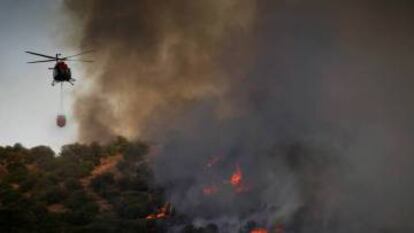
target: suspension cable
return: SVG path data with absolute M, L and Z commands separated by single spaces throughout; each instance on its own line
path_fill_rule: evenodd
M 62 115 L 64 114 L 63 103 L 63 82 L 59 83 L 61 84 L 60 87 L 60 97 L 59 110 L 59 114 L 63 114 Z

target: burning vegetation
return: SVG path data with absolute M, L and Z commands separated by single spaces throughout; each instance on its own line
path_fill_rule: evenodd
M 159 219 L 165 219 L 170 217 L 173 211 L 171 204 L 167 202 L 166 204 L 165 204 L 154 213 L 150 214 L 147 217 L 146 215 L 146 219 L 150 220 Z
M 116 166 L 120 172 L 130 174 L 120 181 L 117 174 L 102 174 L 92 180 L 93 193 L 107 200 L 111 210 L 109 216 L 126 219 L 141 226 L 150 222 L 165 232 L 217 232 L 228 233 L 257 231 L 298 233 L 319 232 L 379 233 L 401 231 L 392 230 L 401 226 L 403 232 L 414 232 L 413 216 L 412 159 L 412 116 L 413 32 L 410 1 L 316 1 L 232 0 L 208 1 L 180 0 L 127 0 L 123 1 L 83 0 L 64 0 L 65 9 L 77 24 L 75 38 L 81 38 L 75 46 L 96 48 L 99 60 L 87 69 L 86 77 L 93 85 L 87 91 L 78 95 L 74 105 L 81 141 L 87 143 L 97 140 L 107 143 L 117 135 L 124 135 L 133 140 L 139 138 L 156 143 L 160 148 L 147 159 L 130 160 L 127 149 L 122 160 Z M 109 218 L 91 205 L 78 210 L 68 203 L 66 214 L 75 212 L 87 227 L 94 227 L 95 220 Z M 73 171 L 82 170 L 82 177 L 87 177 L 97 160 L 76 158 L 77 163 L 70 165 Z M 170 202 L 176 213 L 172 216 L 160 206 Z M 85 221 L 77 211 L 91 211 L 93 218 Z M 6 187 L 13 191 L 25 186 L 17 183 Z M 8 175 L 10 171 L 1 166 L 0 173 Z M 71 200 L 85 199 L 83 192 Z M 46 178 L 53 172 L 44 168 Z M 153 187 L 162 187 L 161 192 Z
M 231 174 L 230 180 L 230 184 L 237 188 L 238 186 L 239 188 L 242 184 L 242 181 L 243 175 L 241 170 L 239 166 L 240 165 L 236 165 L 236 169 L 232 175 Z
M 248 191 L 248 189 L 245 184 L 244 178 L 243 177 L 243 173 L 239 165 L 240 164 L 236 164 L 234 172 L 232 172 L 231 176 L 226 180 L 222 180 L 220 183 L 220 180 L 212 180 L 213 184 L 203 186 L 202 190 L 203 194 L 207 196 L 211 196 L 216 194 L 218 193 L 220 189 L 224 189 L 226 185 L 231 185 L 235 193 L 239 193 L 243 192 Z M 207 166 L 207 168 L 211 169 L 212 168 L 219 163 L 219 159 L 215 158 L 213 159 L 208 161 Z M 213 171 L 209 170 L 209 173 L 214 173 L 214 169 L 212 169 Z
M 255 228 L 251 230 L 250 233 L 268 233 L 268 231 L 266 229 L 262 228 Z
M 88 145 L 74 144 L 64 146 L 60 154 L 56 155 L 52 150 L 44 146 L 40 146 L 28 149 L 18 144 L 12 147 L 0 147 L 0 166 L 5 170 L 0 175 L 0 232 L 41 233 L 67 232 L 71 233 L 86 232 L 147 232 L 148 227 L 146 221 L 155 206 L 160 206 L 165 201 L 161 189 L 154 184 L 150 166 L 146 161 L 148 145 L 140 142 L 134 143 L 129 142 L 121 138 L 102 146 L 95 143 Z M 156 217 L 168 216 L 169 207 L 164 206 Z
M 87 232 L 93 232 L 105 230 L 104 232 L 118 232 L 122 227 L 122 232 L 170 232 L 170 229 L 177 229 L 178 233 L 200 232 L 207 233 L 215 233 L 220 232 L 217 225 L 211 224 L 195 227 L 191 216 L 181 212 L 176 214 L 172 204 L 162 190 L 154 181 L 151 165 L 153 157 L 149 157 L 149 146 L 141 142 L 131 143 L 122 138 L 116 140 L 106 145 L 93 144 L 89 145 L 76 144 L 64 146 L 61 153 L 57 155 L 49 148 L 41 146 L 27 149 L 17 144 L 12 147 L 0 147 L 0 164 L 3 170 L 0 176 L 0 203 L 1 229 L 5 232 Z M 240 166 L 236 164 L 235 169 L 229 178 L 221 180 L 220 185 L 205 186 L 202 190 L 203 196 L 217 196 L 222 188 L 224 193 L 227 188 L 236 194 L 245 180 Z M 244 233 L 265 233 L 263 228 L 255 228 Z M 220 166 L 222 161 L 216 161 L 210 169 Z
M 235 191 L 235 192 L 239 193 L 248 191 L 248 189 L 246 185 L 244 180 L 243 173 L 239 165 L 240 164 L 236 164 L 236 169 L 231 176 L 229 180 L 230 183 L 233 187 Z

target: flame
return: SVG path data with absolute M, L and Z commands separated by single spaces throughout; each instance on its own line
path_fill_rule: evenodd
M 171 213 L 171 205 L 170 203 L 166 203 L 166 204 L 159 209 L 158 209 L 157 213 L 153 213 L 148 215 L 146 218 L 147 219 L 163 219 L 169 217 Z
M 262 228 L 255 228 L 251 230 L 250 233 L 268 233 L 268 231 L 266 229 Z
M 236 193 L 239 193 L 248 191 L 250 189 L 244 184 L 243 179 L 243 174 L 241 169 L 239 165 L 237 163 L 236 168 L 236 169 L 231 176 L 229 181 L 230 183 L 233 187 Z
M 203 194 L 207 196 L 213 195 L 213 194 L 217 193 L 218 189 L 215 185 L 211 185 L 213 186 L 205 186 L 202 191 L 203 191 Z
M 242 180 L 243 176 L 242 172 L 239 166 L 240 165 L 236 165 L 236 170 L 232 175 L 230 178 L 230 183 L 235 187 L 240 186 L 242 184 Z

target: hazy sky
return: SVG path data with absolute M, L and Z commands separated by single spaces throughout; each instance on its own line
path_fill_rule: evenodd
M 29 1 L 17 0 L 0 0 L 0 7 L 0 129 L 0 145 L 12 145 L 18 142 L 28 147 L 43 144 L 58 149 L 61 145 L 74 141 L 76 136 L 76 127 L 70 113 L 71 94 L 75 88 L 66 85 L 64 89 L 65 112 L 68 116 L 68 123 L 66 128 L 57 128 L 54 121 L 59 110 L 59 95 L 60 87 L 51 87 L 52 72 L 46 68 L 53 67 L 53 63 L 31 64 L 26 64 L 27 61 L 34 60 L 38 58 L 24 53 L 25 49 L 53 55 L 58 52 L 65 54 L 76 52 L 62 45 L 65 35 L 65 18 L 62 14 L 60 7 L 60 1 L 52 0 L 33 0 Z M 78 79 L 78 86 L 81 81 L 79 77 L 81 72 L 80 65 L 72 64 L 73 77 Z

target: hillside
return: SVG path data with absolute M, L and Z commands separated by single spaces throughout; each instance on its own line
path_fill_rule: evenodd
M 150 162 L 146 157 L 150 147 L 146 144 L 141 142 L 129 142 L 120 137 L 113 142 L 105 145 L 92 144 L 88 145 L 74 144 L 64 146 L 60 154 L 56 155 L 49 147 L 40 146 L 29 149 L 25 148 L 19 144 L 12 146 L 0 147 L 0 232 L 17 232 L 21 233 L 30 232 L 48 233 L 57 232 L 73 233 L 94 232 L 164 232 L 165 218 L 149 218 L 167 203 L 163 199 L 162 190 L 155 186 L 150 166 Z

